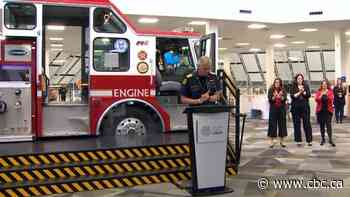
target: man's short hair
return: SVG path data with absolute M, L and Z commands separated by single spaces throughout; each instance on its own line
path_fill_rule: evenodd
M 211 61 L 209 57 L 205 56 L 201 56 L 198 61 L 198 66 L 202 66 L 200 65 L 206 64 L 210 66 L 211 66 Z

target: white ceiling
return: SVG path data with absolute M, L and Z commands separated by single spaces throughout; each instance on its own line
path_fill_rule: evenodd
M 247 51 L 251 48 L 259 48 L 263 49 L 270 45 L 277 43 L 282 43 L 287 45 L 288 48 L 306 49 L 308 46 L 317 45 L 324 49 L 334 49 L 334 33 L 341 31 L 343 35 L 345 31 L 350 28 L 350 20 L 343 21 L 321 22 L 294 23 L 282 24 L 263 23 L 267 25 L 267 29 L 256 30 L 248 29 L 248 25 L 252 22 L 231 21 L 225 20 L 205 20 L 218 24 L 219 30 L 219 36 L 224 38 L 219 43 L 219 48 L 227 48 L 227 50 L 220 52 L 243 51 Z M 172 31 L 177 28 L 192 27 L 194 31 L 204 34 L 205 32 L 205 26 L 192 26 L 188 25 L 189 22 L 195 20 L 203 20 L 203 19 L 176 17 L 164 17 L 166 16 L 157 17 L 160 21 L 155 24 L 141 24 L 136 21 L 142 16 L 136 15 L 129 15 L 129 17 L 136 25 L 138 27 L 142 29 L 148 29 L 168 31 Z M 270 34 L 283 34 L 288 37 L 278 40 L 274 40 L 270 39 Z M 251 43 L 251 45 L 237 49 L 236 42 L 246 42 Z M 318 32 L 299 32 L 303 28 L 317 28 Z M 291 44 L 292 41 L 299 41 L 301 40 L 307 42 L 301 45 Z M 347 39 L 345 35 L 343 39 Z
M 149 0 L 145 1 L 133 0 L 112 0 L 119 9 L 126 14 L 161 16 L 189 17 L 202 18 L 225 20 L 256 21 L 274 23 L 285 23 L 338 20 L 350 20 L 350 14 L 349 9 L 350 2 L 347 0 L 288 0 L 290 1 L 282 0 L 218 0 L 212 1 L 190 0 L 178 0 L 174 1 L 160 0 Z M 309 12 L 314 12 L 316 11 L 323 11 L 322 15 L 309 15 Z M 242 9 L 247 10 L 251 10 L 251 14 L 243 14 L 239 12 Z

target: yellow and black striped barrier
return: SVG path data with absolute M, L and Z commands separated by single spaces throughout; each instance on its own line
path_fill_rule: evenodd
M 131 148 L 103 150 L 72 152 L 53 153 L 47 154 L 23 155 L 8 156 L 4 156 L 0 157 L 0 168 L 7 168 L 28 166 L 39 165 L 46 165 L 67 163 L 82 162 L 90 161 L 113 160 L 124 159 L 128 158 L 130 159 L 150 157 L 160 156 L 164 155 L 166 156 L 184 154 L 189 154 L 190 150 L 188 145 L 174 145 L 172 146 L 157 146 L 151 147 Z
M 179 145 L 167 145 L 144 147 L 112 149 L 104 150 L 78 151 L 50 153 L 23 155 L 9 155 L 0 157 L 0 197 L 5 196 L 15 197 L 20 196 L 36 196 L 85 191 L 121 187 L 130 187 L 138 185 L 166 182 L 172 182 L 174 183 L 191 179 L 191 170 L 190 147 L 186 144 Z M 227 171 L 228 176 L 236 175 L 234 163 L 234 158 L 228 156 Z
M 94 180 L 90 180 L 74 181 L 63 183 L 43 184 L 39 184 L 26 186 L 10 187 L 6 189 L 0 190 L 0 197 L 19 197 L 36 196 L 56 194 L 77 192 L 97 190 L 106 189 L 127 187 L 131 187 L 139 185 L 160 183 L 169 182 L 176 183 L 180 181 L 185 181 L 191 179 L 191 172 L 187 171 L 179 172 L 174 172 L 141 176 L 132 176 L 121 178 L 115 178 Z M 233 168 L 227 168 L 227 175 L 235 175 Z
M 35 168 L 28 168 L 8 170 L 0 170 L 0 182 L 5 183 L 10 183 L 28 181 L 58 179 L 63 179 L 73 177 L 78 178 L 76 177 L 96 176 L 116 174 L 123 174 L 139 172 L 146 172 L 162 170 L 182 168 L 188 167 L 192 164 L 188 157 L 174 157 L 172 158 L 159 158 L 153 159 L 139 160 L 124 162 L 104 162 L 92 164 L 90 163 L 75 165 L 56 165 L 51 167 Z

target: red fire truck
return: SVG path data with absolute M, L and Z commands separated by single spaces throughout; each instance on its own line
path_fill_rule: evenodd
M 93 135 L 125 135 L 133 133 L 141 135 L 152 132 L 164 132 L 187 129 L 186 116 L 182 113 L 185 106 L 179 100 L 180 79 L 186 74 L 195 70 L 197 57 L 204 55 L 212 57 L 215 65 L 215 35 L 211 34 L 200 38 L 198 33 L 184 32 L 155 32 L 138 30 L 118 8 L 110 0 L 36 0 L 18 1 L 6 0 L 1 2 L 1 43 L 0 66 L 0 141 L 12 141 L 31 140 L 37 137 Z M 170 53 L 178 59 L 175 64 L 167 64 L 163 58 L 165 53 Z

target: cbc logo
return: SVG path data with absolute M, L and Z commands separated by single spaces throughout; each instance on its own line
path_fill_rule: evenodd
M 258 189 L 262 190 L 266 190 L 269 186 L 269 180 L 267 178 L 263 177 L 264 178 L 261 178 L 258 180 L 257 185 Z

